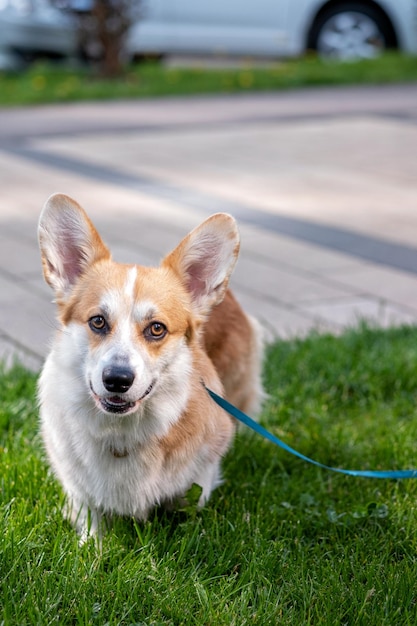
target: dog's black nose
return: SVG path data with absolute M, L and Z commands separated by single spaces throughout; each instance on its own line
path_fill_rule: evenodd
M 109 366 L 104 369 L 102 376 L 103 383 L 107 391 L 117 393 L 123 393 L 129 390 L 133 383 L 135 376 L 134 372 L 130 368 L 122 366 Z

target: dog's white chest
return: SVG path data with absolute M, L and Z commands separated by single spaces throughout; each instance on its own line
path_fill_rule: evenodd
M 145 518 L 149 510 L 162 499 L 164 495 L 162 461 L 157 458 L 150 458 L 136 449 L 129 452 L 117 451 L 111 446 L 106 450 L 94 455 L 94 461 L 84 468 L 80 477 L 82 486 L 86 491 L 87 498 L 93 507 L 106 513 L 133 516 L 139 519 Z

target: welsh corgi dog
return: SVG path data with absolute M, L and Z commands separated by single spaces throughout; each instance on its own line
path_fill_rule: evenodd
M 240 242 L 235 220 L 227 214 L 214 214 L 189 233 L 156 268 L 116 263 L 84 210 L 71 197 L 56 193 L 48 199 L 41 213 L 38 230 L 44 278 L 54 291 L 58 310 L 59 327 L 39 380 L 41 432 L 49 461 L 66 494 L 68 516 L 82 537 L 101 534 L 104 519 L 117 515 L 145 520 L 153 508 L 159 505 L 174 506 L 195 483 L 202 488 L 199 505 L 203 505 L 221 481 L 220 462 L 233 440 L 235 422 L 210 397 L 204 385 L 226 398 L 242 410 L 253 414 L 258 411 L 262 397 L 261 374 L 262 346 L 260 329 L 255 321 L 245 314 L 228 288 L 229 279 L 237 259 Z

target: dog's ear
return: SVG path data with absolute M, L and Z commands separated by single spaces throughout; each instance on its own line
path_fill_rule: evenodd
M 89 265 L 101 259 L 110 258 L 110 254 L 84 210 L 71 198 L 62 194 L 54 194 L 47 201 L 42 211 L 39 222 L 38 233 L 44 276 L 46 281 L 55 291 L 58 297 L 65 297 L 71 290 L 78 278 Z
M 238 257 L 240 242 L 236 221 L 230 215 L 219 213 L 210 217 L 183 239 L 179 245 L 163 260 L 162 265 L 170 267 L 174 270 L 191 295 L 193 303 L 198 313 L 207 315 L 213 307 L 223 300 L 230 277 Z

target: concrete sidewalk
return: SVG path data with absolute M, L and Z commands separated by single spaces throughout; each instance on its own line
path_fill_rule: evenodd
M 214 211 L 228 211 L 238 219 L 242 236 L 242 253 L 231 284 L 243 305 L 263 322 L 270 338 L 303 335 L 314 329 L 338 332 L 364 318 L 383 326 L 417 322 L 417 85 L 397 87 L 326 89 L 248 96 L 175 99 L 0 110 L 0 358 L 18 357 L 35 370 L 40 367 L 56 325 L 51 291 L 43 284 L 36 237 L 36 222 L 45 199 L 58 190 L 75 197 L 89 212 L 118 261 L 156 263 L 189 230 Z

